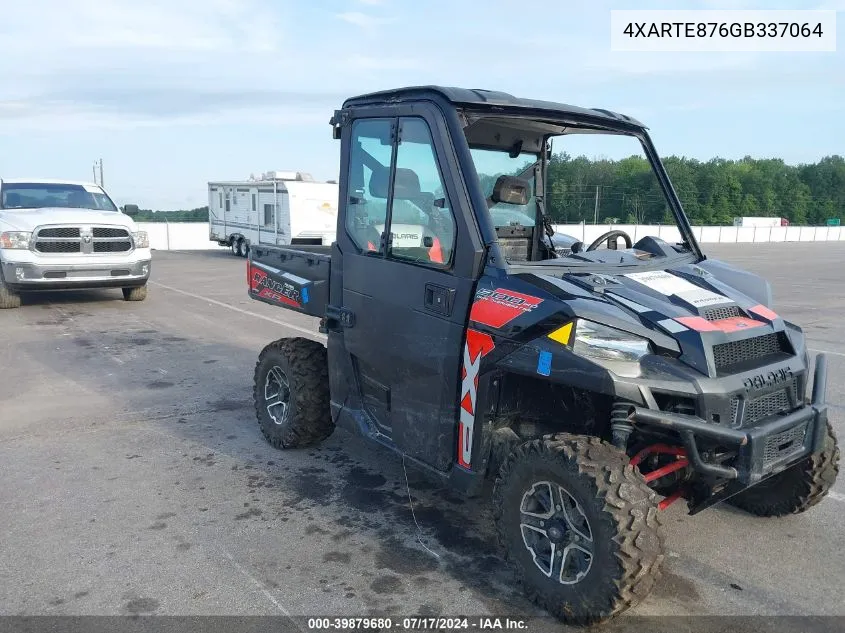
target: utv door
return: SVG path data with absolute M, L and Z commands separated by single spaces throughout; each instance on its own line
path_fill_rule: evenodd
M 344 128 L 340 195 L 345 227 L 339 228 L 337 245 L 342 252 L 342 308 L 354 314 L 354 326 L 342 329 L 350 371 L 366 417 L 380 440 L 441 471 L 448 470 L 457 453 L 457 431 L 462 352 L 470 302 L 474 292 L 473 265 L 474 252 L 461 252 L 457 245 L 481 253 L 480 240 L 469 231 L 468 202 L 455 186 L 456 178 L 444 178 L 444 174 L 457 173 L 456 157 L 444 149 L 445 123 L 435 114 L 427 113 L 405 116 L 409 106 L 395 108 L 396 116 L 376 118 L 358 118 Z

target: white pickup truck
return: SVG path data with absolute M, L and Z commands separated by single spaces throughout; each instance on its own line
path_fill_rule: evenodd
M 0 308 L 14 308 L 20 306 L 20 292 L 96 288 L 121 288 L 126 301 L 140 301 L 146 298 L 146 285 L 150 274 L 151 254 L 147 232 L 139 231 L 130 216 L 138 213 L 137 205 L 126 205 L 120 210 L 100 186 L 92 183 L 38 179 L 34 180 L 0 180 Z

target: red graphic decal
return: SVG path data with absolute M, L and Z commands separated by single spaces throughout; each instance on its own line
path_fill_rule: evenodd
M 470 320 L 496 328 L 500 328 L 518 316 L 531 311 L 544 301 L 539 298 L 509 290 L 499 289 L 482 289 L 477 292 L 471 311 Z
M 717 328 L 723 332 L 729 333 L 762 326 L 765 324 L 762 322 L 742 317 L 734 317 L 715 321 L 713 323 Z
M 490 335 L 468 328 L 463 356 L 462 381 L 460 399 L 460 416 L 458 446 L 458 464 L 465 468 L 470 468 L 472 452 L 472 438 L 474 425 L 479 368 L 482 357 L 490 353 L 495 347 L 493 340 Z
M 249 279 L 250 291 L 257 293 L 258 297 L 266 299 L 294 307 L 298 308 L 302 308 L 301 303 L 286 295 L 281 291 L 288 291 L 293 287 L 288 287 L 275 281 L 267 275 L 267 273 L 255 267 L 250 267 L 249 272 L 250 276 Z
M 773 311 L 766 307 L 762 305 L 757 305 L 750 308 L 749 311 L 769 321 L 773 321 L 779 318 L 777 314 Z
M 706 332 L 719 331 L 729 333 L 757 327 L 764 325 L 763 323 L 755 320 L 743 317 L 734 317 L 712 321 L 708 321 L 701 317 L 694 316 L 690 317 L 681 317 L 674 320 L 697 332 Z
M 681 317 L 674 319 L 678 322 L 692 330 L 700 332 L 718 331 L 717 327 L 702 317 L 696 316 L 689 317 Z

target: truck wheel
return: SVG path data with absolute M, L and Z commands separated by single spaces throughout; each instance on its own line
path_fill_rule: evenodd
M 233 238 L 231 244 L 231 248 L 232 254 L 237 256 L 239 255 L 239 251 L 238 240 L 235 238 Z
M 836 437 L 828 421 L 823 450 L 806 458 L 801 462 L 728 499 L 728 503 L 757 516 L 772 517 L 801 513 L 818 504 L 827 494 L 835 482 L 839 469 L 839 459 L 840 453 Z
M 146 284 L 138 287 L 126 288 L 122 288 L 123 297 L 125 301 L 143 301 L 147 296 L 147 288 Z
M 656 497 L 622 452 L 595 437 L 561 434 L 527 442 L 518 446 L 503 463 L 495 484 L 493 512 L 500 540 L 528 598 L 567 624 L 589 625 L 606 620 L 639 603 L 650 591 L 659 576 L 664 554 Z
M 304 447 L 315 444 L 329 437 L 335 428 L 331 419 L 327 351 L 323 345 L 310 339 L 297 337 L 278 340 L 266 346 L 261 352 L 255 369 L 254 382 L 254 402 L 257 418 L 263 434 L 267 441 L 276 448 L 283 449 Z
M 6 284 L 1 275 L 0 276 L 0 309 L 11 309 L 20 307 L 21 303 L 21 295 L 14 291 Z

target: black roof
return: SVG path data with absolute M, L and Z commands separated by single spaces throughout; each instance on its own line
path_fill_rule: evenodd
M 507 93 L 489 90 L 434 86 L 411 86 L 369 93 L 349 98 L 342 104 L 344 108 L 376 103 L 395 102 L 438 96 L 457 106 L 483 109 L 494 106 L 543 112 L 559 115 L 569 114 L 596 119 L 602 119 L 616 123 L 624 123 L 645 129 L 644 124 L 629 116 L 604 109 L 579 107 L 566 104 L 540 100 L 519 98 Z

